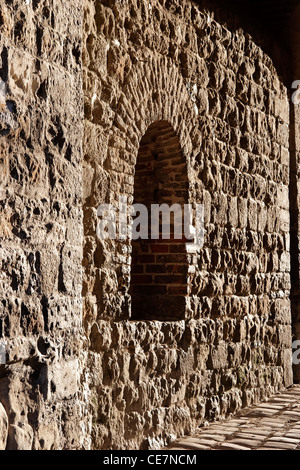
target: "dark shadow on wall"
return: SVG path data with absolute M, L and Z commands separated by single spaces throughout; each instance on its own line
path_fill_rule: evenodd
M 300 76 L 300 3 L 295 10 L 290 22 L 289 35 L 292 46 L 293 64 L 293 75 L 290 83 L 296 81 L 291 92 L 290 123 L 290 218 L 291 226 L 290 230 L 291 268 L 291 296 L 293 340 L 297 342 L 300 338 L 300 280 L 299 241 L 300 231 L 299 224 L 300 219 L 299 202 L 299 191 L 298 187 L 299 179 L 298 172 L 299 160 L 298 156 L 299 150 L 299 132 L 300 110 L 299 105 L 295 104 L 294 98 L 299 99 L 299 95 L 296 90 Z M 300 364 L 293 364 L 294 383 L 300 384 Z
M 290 241 L 291 263 L 291 300 L 293 340 L 294 341 L 299 339 L 299 310 L 300 306 L 299 285 L 299 272 L 300 268 L 299 263 L 299 218 L 298 195 L 297 157 L 296 142 L 296 135 L 295 130 L 296 126 L 295 119 L 295 110 L 294 106 L 291 106 L 290 111 L 290 186 L 289 190 L 290 204 Z M 293 369 L 294 379 L 294 383 L 300 383 L 300 366 L 294 364 Z
M 279 0 L 275 1 L 265 0 L 229 0 L 225 1 L 219 0 L 196 0 L 195 2 L 205 11 L 210 12 L 218 23 L 225 25 L 232 31 L 242 29 L 248 33 L 253 39 L 272 60 L 280 78 L 287 87 L 290 87 L 293 68 L 292 53 L 290 33 L 290 22 L 296 8 L 300 4 L 299 0 Z

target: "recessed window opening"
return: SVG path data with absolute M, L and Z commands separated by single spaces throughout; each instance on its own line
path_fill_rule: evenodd
M 139 204 L 147 207 L 148 219 L 148 225 L 144 239 L 132 240 L 131 291 L 133 320 L 150 320 L 173 321 L 185 319 L 186 301 L 188 294 L 188 263 L 184 225 L 184 205 L 188 203 L 188 180 L 186 162 L 178 138 L 171 125 L 165 121 L 159 121 L 150 126 L 141 141 L 136 166 L 134 188 L 134 204 Z M 154 212 L 159 218 L 159 224 L 155 224 L 156 230 L 153 235 L 153 204 L 170 210 L 162 213 Z

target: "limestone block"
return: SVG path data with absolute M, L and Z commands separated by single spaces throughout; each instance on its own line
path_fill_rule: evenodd
M 7 449 L 10 450 L 20 450 L 27 451 L 32 450 L 33 436 L 33 429 L 27 424 L 22 424 L 18 425 L 11 425 L 9 428 L 9 433 Z
M 48 392 L 50 398 L 52 395 L 52 399 L 58 400 L 67 399 L 75 396 L 78 390 L 79 370 L 79 364 L 77 359 L 71 361 L 65 362 L 55 363 L 48 367 L 47 376 L 48 388 L 49 386 Z

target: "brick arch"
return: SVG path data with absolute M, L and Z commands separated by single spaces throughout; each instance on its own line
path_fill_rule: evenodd
M 136 158 L 140 140 L 153 122 L 160 121 L 168 121 L 176 133 L 181 147 L 187 161 L 187 171 L 190 176 L 195 156 L 198 152 L 198 143 L 201 138 L 201 132 L 199 128 L 199 112 L 195 104 L 190 82 L 184 80 L 177 69 L 168 58 L 154 56 L 145 61 L 138 62 L 123 85 L 119 97 L 114 124 L 110 131 L 113 135 L 116 126 L 124 139 L 135 147 L 135 156 Z
M 175 132 L 186 163 L 186 169 L 189 181 L 195 181 L 193 161 L 198 149 L 196 142 L 200 134 L 197 112 L 187 86 L 176 68 L 167 58 L 151 57 L 146 62 L 138 61 L 123 84 L 114 90 L 116 101 L 113 109 L 99 108 L 95 100 L 92 116 L 94 127 L 90 128 L 93 138 L 86 142 L 87 148 L 93 147 L 99 122 L 106 126 L 103 148 L 107 148 L 107 157 L 99 152 L 99 157 L 103 158 L 102 166 L 86 161 L 87 181 L 85 191 L 89 196 L 85 198 L 84 211 L 84 224 L 85 230 L 83 296 L 85 300 L 84 316 L 87 318 L 95 316 L 95 304 L 97 312 L 97 318 L 117 320 L 130 318 L 131 261 L 128 252 L 128 240 L 122 239 L 99 241 L 95 233 L 98 221 L 95 217 L 97 207 L 103 204 L 111 204 L 118 208 L 119 196 L 126 196 L 130 202 L 134 191 L 134 176 L 140 143 L 151 124 L 160 121 L 167 121 Z M 105 285 L 109 282 L 109 292 Z M 189 193 L 194 190 L 190 188 Z
M 126 186 L 126 196 L 133 199 L 134 193 L 134 176 L 140 149 L 140 143 L 153 124 L 160 122 L 168 122 L 176 136 L 178 145 L 181 150 L 182 160 L 185 164 L 187 178 L 190 183 L 195 180 L 195 170 L 194 163 L 199 147 L 198 143 L 201 138 L 201 132 L 199 128 L 199 117 L 187 85 L 176 69 L 167 58 L 160 58 L 154 57 L 144 62 L 138 62 L 131 72 L 129 77 L 123 84 L 119 97 L 113 122 L 109 131 L 112 141 L 122 142 L 122 148 L 119 152 L 122 156 L 122 161 L 110 160 L 112 167 L 117 168 L 125 162 L 126 171 L 130 177 Z M 126 299 L 121 317 L 127 319 L 130 315 L 131 265 L 129 259 L 124 263 L 124 259 L 115 267 L 122 276 L 122 283 L 120 287 L 120 298 Z M 190 184 L 188 192 L 188 200 L 197 200 L 194 187 Z M 127 241 L 121 241 L 115 251 L 120 252 L 127 252 Z M 186 311 L 191 311 L 188 306 L 192 298 L 188 297 Z M 189 287 L 192 283 L 191 276 L 195 275 L 189 272 Z M 123 185 L 117 189 L 124 195 Z M 114 194 L 116 200 L 118 195 Z
M 186 310 L 186 301 L 189 292 L 188 283 L 188 265 L 187 242 L 184 231 L 184 207 L 189 201 L 189 185 L 186 160 L 181 148 L 178 137 L 170 123 L 166 121 L 160 120 L 149 126 L 140 143 L 135 171 L 134 186 L 134 204 L 143 205 L 149 215 L 141 221 L 141 213 L 137 212 L 139 216 L 138 220 L 139 238 L 132 241 L 131 287 L 130 291 L 132 302 L 132 320 L 161 320 L 168 321 L 184 319 Z M 153 234 L 153 225 L 155 218 L 152 209 L 158 206 L 168 209 L 156 221 L 157 235 Z

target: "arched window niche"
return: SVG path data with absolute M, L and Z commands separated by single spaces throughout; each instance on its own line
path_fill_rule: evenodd
M 184 214 L 189 202 L 189 186 L 186 159 L 181 148 L 178 136 L 168 121 L 157 121 L 149 127 L 140 142 L 135 171 L 134 186 L 134 201 L 133 226 L 130 295 L 131 293 L 131 320 L 174 321 L 185 319 L 187 302 L 189 291 L 188 279 L 189 263 L 188 244 Z

